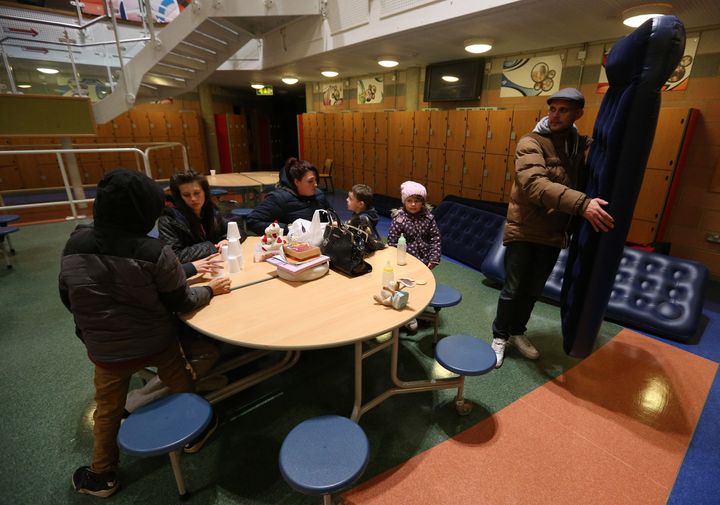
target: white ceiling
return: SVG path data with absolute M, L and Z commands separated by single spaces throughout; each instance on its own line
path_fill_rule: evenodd
M 364 75 L 384 71 L 375 61 L 377 55 L 388 54 L 400 56 L 401 65 L 395 69 L 426 65 L 434 62 L 465 58 L 473 56 L 463 50 L 464 39 L 475 37 L 489 37 L 495 40 L 495 47 L 484 56 L 492 57 L 512 55 L 600 41 L 614 40 L 632 31 L 621 23 L 620 17 L 622 10 L 638 5 L 638 0 L 523 0 L 503 6 L 478 12 L 445 22 L 425 24 L 421 15 L 417 15 L 416 28 L 377 38 L 297 60 L 292 63 L 259 70 L 224 70 L 215 72 L 207 81 L 226 87 L 247 87 L 252 80 L 288 89 L 280 80 L 284 73 L 294 73 L 302 81 L 318 81 L 324 79 L 318 72 L 323 67 L 335 67 L 345 76 Z M 672 12 L 682 20 L 688 31 L 720 25 L 720 0 L 678 0 L 673 2 Z

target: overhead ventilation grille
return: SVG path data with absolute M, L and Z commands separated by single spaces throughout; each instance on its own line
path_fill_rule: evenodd
M 328 21 L 332 35 L 341 32 L 369 23 L 369 0 L 337 0 L 328 3 Z
M 381 8 L 380 17 L 386 17 L 429 4 L 438 2 L 440 0 L 381 0 Z

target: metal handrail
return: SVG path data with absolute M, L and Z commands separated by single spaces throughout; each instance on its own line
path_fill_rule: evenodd
M 18 149 L 0 150 L 0 156 L 4 155 L 55 154 L 68 200 L 5 206 L 0 195 L 0 206 L 1 210 L 47 207 L 70 204 L 72 216 L 66 219 L 79 219 L 87 216 L 77 214 L 76 204 L 88 203 L 94 201 L 94 198 L 82 198 L 76 199 L 73 195 L 73 186 L 68 179 L 67 172 L 62 154 L 113 153 L 131 152 L 142 157 L 145 173 L 148 177 L 153 178 L 152 172 L 149 161 L 149 157 L 151 152 L 165 148 L 175 148 L 179 145 L 182 149 L 184 169 L 188 171 L 189 165 L 186 146 L 179 142 L 154 142 L 152 143 L 140 143 L 144 145 L 151 144 L 145 150 L 135 147 L 89 148 L 32 149 Z M 82 185 L 77 183 L 77 188 L 82 192 Z M 95 145 L 123 145 L 121 144 L 91 144 Z

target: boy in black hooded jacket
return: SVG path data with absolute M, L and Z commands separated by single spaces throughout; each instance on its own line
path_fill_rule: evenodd
M 172 250 L 161 242 L 147 236 L 164 207 L 163 190 L 151 179 L 141 173 L 120 169 L 107 173 L 98 185 L 94 208 L 94 226 L 79 226 L 72 234 L 63 251 L 59 280 L 60 298 L 74 316 L 77 335 L 86 346 L 88 356 L 95 366 L 94 382 L 96 406 L 93 431 L 94 441 L 92 465 L 78 468 L 73 475 L 73 485 L 78 492 L 103 497 L 111 496 L 117 489 L 116 471 L 119 455 L 116 439 L 132 374 L 148 365 L 157 367 L 159 376 L 172 392 L 194 391 L 194 383 L 179 348 L 175 313 L 193 310 L 208 303 L 213 295 L 229 292 L 229 278 L 214 279 L 207 287 L 189 287 L 182 267 Z

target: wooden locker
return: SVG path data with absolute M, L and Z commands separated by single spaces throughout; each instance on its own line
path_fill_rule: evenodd
M 387 170 L 388 146 L 385 144 L 374 144 L 374 153 L 375 157 L 374 162 L 376 172 L 386 172 Z
M 160 142 L 168 140 L 168 130 L 164 112 L 151 111 L 146 113 L 147 115 L 147 119 L 150 136 L 153 142 Z
M 483 192 L 497 193 L 502 196 L 504 192 L 508 157 L 494 154 L 487 154 L 485 157 L 485 167 L 483 173 L 484 179 L 482 185 Z
M 362 164 L 363 170 L 375 172 L 375 161 L 376 153 L 375 144 L 368 143 L 361 144 L 363 152 L 363 157 Z
M 342 140 L 348 142 L 353 141 L 353 114 L 348 112 L 349 113 L 341 113 L 342 121 Z
M 427 180 L 429 153 L 427 148 L 415 147 L 413 150 L 413 158 L 411 179 L 424 185 L 426 185 Z
M 353 151 L 354 146 L 352 142 L 343 142 L 342 153 L 343 151 L 343 160 L 342 165 L 346 167 L 352 168 L 354 163 L 354 149 Z
M 14 156 L 9 156 L 0 156 L 0 190 L 6 191 L 8 190 L 23 189 L 23 183 L 19 168 Z
M 539 110 L 515 110 L 513 113 L 510 135 L 510 141 L 508 149 L 508 154 L 514 156 L 518 140 L 523 136 L 532 131 L 541 117 Z
M 193 111 L 194 112 L 180 112 L 180 117 L 182 122 L 183 134 L 185 138 L 191 137 L 189 138 L 199 137 L 202 133 L 203 130 L 202 125 L 202 119 L 198 113 Z
M 355 142 L 363 142 L 364 136 L 363 117 L 363 113 L 359 112 L 351 112 L 352 120 L 352 140 Z
M 482 195 L 481 190 L 473 187 L 468 187 L 462 186 L 460 192 L 460 196 L 465 198 L 476 199 L 481 199 Z
M 404 112 L 393 112 L 388 114 L 388 143 L 392 145 L 401 146 L 412 146 L 413 144 L 414 117 L 413 116 L 413 112 L 402 111 Z
M 374 121 L 375 129 L 375 144 L 388 144 L 388 131 L 389 113 L 385 112 L 376 112 Z
M 444 178 L 446 163 L 446 151 L 443 149 L 437 149 L 431 148 L 426 151 L 428 152 L 427 177 L 428 182 L 442 182 Z
M 366 184 L 371 188 L 375 188 L 375 173 L 370 170 L 362 170 L 360 173 L 360 179 L 354 182 L 353 185 L 359 183 Z M 353 186 L 349 185 L 348 189 Z
M 427 202 L 434 206 L 438 205 L 442 199 L 443 195 L 443 187 L 442 182 L 436 181 L 427 181 Z
M 583 116 L 574 123 L 580 135 L 592 137 L 594 125 L 599 109 L 598 107 L 586 107 L 585 106 Z M 540 114 L 540 117 L 547 115 L 547 109 Z
M 388 174 L 386 170 L 376 170 L 375 175 L 375 182 L 373 187 L 373 191 L 375 194 L 386 195 L 388 194 Z
M 363 112 L 362 115 L 362 142 L 369 143 L 375 143 L 375 112 Z
M 326 114 L 316 114 L 316 137 L 319 139 L 325 139 L 326 135 Z
M 344 164 L 344 160 L 343 147 L 344 143 L 338 139 L 333 142 L 333 152 L 334 158 L 333 158 L 335 166 L 336 167 Z
M 447 196 L 453 195 L 456 196 L 462 196 L 462 190 L 461 186 L 457 185 L 443 184 L 443 198 Z
M 133 109 L 129 111 L 131 122 L 132 134 L 134 141 L 143 143 L 151 142 L 150 123 L 147 113 L 136 109 Z
M 511 190 L 514 182 L 515 174 L 515 157 L 511 155 L 507 157 L 507 164 L 506 169 L 505 182 L 503 194 L 503 201 L 508 202 L 510 201 Z
M 353 154 L 352 165 L 354 170 L 362 170 L 364 166 L 364 144 L 357 142 L 353 142 Z
M 506 155 L 509 151 L 509 144 L 513 110 L 493 110 L 488 112 L 488 125 L 487 136 L 486 153 L 491 154 L 497 154 Z
M 446 146 L 447 150 L 454 150 L 461 151 L 465 149 L 465 136 L 467 117 L 467 111 L 452 110 L 448 112 L 447 123 Z
M 307 113 L 303 115 L 303 129 L 305 138 L 316 139 L 317 137 L 317 114 L 309 114 Z
M 462 182 L 463 169 L 464 165 L 464 151 L 448 150 L 445 152 L 446 156 L 446 167 L 444 177 L 444 181 L 446 185 L 455 186 L 461 186 Z
M 483 153 L 486 152 L 488 120 L 488 111 L 485 110 L 467 111 L 465 138 L 465 150 L 471 152 L 479 152 Z
M 325 130 L 325 139 L 332 141 L 335 139 L 335 120 L 338 114 L 324 114 Z
M 429 146 L 430 126 L 430 112 L 422 111 L 413 112 L 413 121 L 414 125 L 413 136 L 413 146 L 417 148 L 426 148 Z
M 428 145 L 430 148 L 441 149 L 445 149 L 446 147 L 448 124 L 448 111 L 431 111 L 430 116 L 429 138 Z
M 479 192 L 482 188 L 483 182 L 483 175 L 485 167 L 485 156 L 483 153 L 467 152 L 464 154 L 465 162 L 463 169 L 462 184 L 463 190 L 474 190 Z
M 114 137 L 114 130 L 112 120 L 102 124 L 96 124 L 97 130 L 97 137 Z
M 652 147 L 646 167 L 651 168 L 665 170 L 674 170 L 679 151 L 687 123 L 688 116 L 689 112 L 687 108 L 669 108 L 660 110 L 658 122 Z
M 173 142 L 183 142 L 184 138 L 184 131 L 181 113 L 176 111 L 169 111 L 164 113 L 167 126 L 168 139 Z
M 125 112 L 111 120 L 114 133 L 113 135 L 117 142 L 126 142 L 131 141 L 133 134 L 132 121 L 129 112 Z

